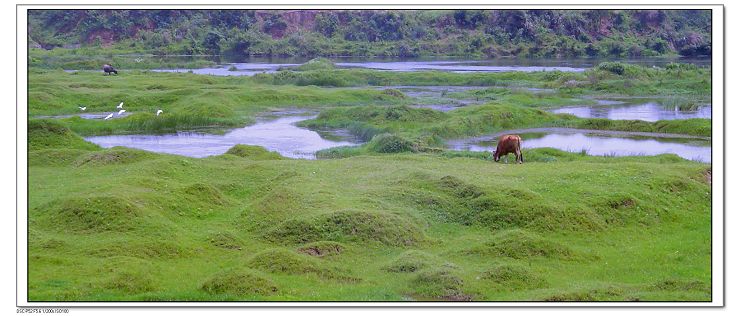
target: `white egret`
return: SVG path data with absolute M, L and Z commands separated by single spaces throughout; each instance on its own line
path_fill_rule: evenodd
M 106 120 L 107 120 L 112 118 L 114 114 L 112 113 L 110 114 L 103 119 Z
M 115 108 L 120 109 L 122 109 L 123 105 L 123 102 L 122 102 Z
M 81 111 L 85 111 L 86 109 L 86 107 L 78 106 Z
M 156 113 L 156 116 L 158 116 L 162 113 L 164 112 L 162 110 L 158 110 Z
M 118 113 L 118 115 L 120 115 L 124 113 L 125 112 L 127 111 L 125 110 L 120 110 Z

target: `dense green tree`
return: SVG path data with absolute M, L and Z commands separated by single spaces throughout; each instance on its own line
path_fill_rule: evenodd
M 369 56 L 471 55 L 500 56 L 511 55 L 537 57 L 600 56 L 647 56 L 676 54 L 695 56 L 711 54 L 711 10 L 701 10 L 318 10 L 299 11 L 269 10 L 30 10 L 28 16 L 28 34 L 30 46 L 46 49 L 85 46 L 128 52 L 164 54 L 186 54 L 197 52 L 212 54 L 237 54 L 329 56 L 342 55 Z

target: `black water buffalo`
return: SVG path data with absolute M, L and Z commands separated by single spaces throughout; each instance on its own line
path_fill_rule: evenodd
M 108 64 L 104 64 L 103 67 L 104 75 L 110 75 L 111 73 L 115 73 L 117 76 L 117 70 L 110 65 Z

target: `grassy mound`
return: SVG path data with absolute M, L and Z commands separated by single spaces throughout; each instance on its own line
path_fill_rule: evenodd
M 315 275 L 321 278 L 327 279 L 356 280 L 355 278 L 348 276 L 335 268 L 330 268 L 322 266 L 321 262 L 312 257 L 298 254 L 289 250 L 280 248 L 275 248 L 264 251 L 257 254 L 248 261 L 247 265 L 252 268 L 267 272 L 273 273 L 295 275 Z
M 527 268 L 523 266 L 506 264 L 497 265 L 487 270 L 481 275 L 481 279 L 490 281 L 494 283 L 503 290 L 514 289 L 530 289 L 546 287 L 547 283 L 542 277 L 532 272 Z
M 139 206 L 123 198 L 112 196 L 95 196 L 84 198 L 71 198 L 58 200 L 42 208 L 41 212 L 44 214 L 42 221 L 49 226 L 66 231 L 86 232 L 123 231 L 128 231 L 137 227 L 137 223 L 143 214 Z
M 311 273 L 319 271 L 317 264 L 308 257 L 302 256 L 289 251 L 285 249 L 271 249 L 257 254 L 249 260 L 248 265 L 250 267 L 268 272 L 276 273 L 295 274 L 300 274 Z
M 262 197 L 256 198 L 251 204 L 251 206 L 242 212 L 239 220 L 245 229 L 263 231 L 274 228 L 277 225 L 286 220 L 298 217 L 307 205 L 307 200 L 302 194 L 281 185 L 272 185 Z M 274 184 L 281 180 L 273 180 Z
M 236 116 L 235 112 L 231 107 L 214 102 L 208 102 L 207 99 L 200 99 L 196 100 L 189 100 L 188 105 L 183 109 L 183 114 L 194 117 L 226 118 L 232 118 Z M 223 96 L 215 93 L 206 93 L 204 97 L 223 98 Z
M 90 152 L 88 150 L 78 149 L 52 148 L 54 149 L 43 149 L 29 152 L 28 157 L 28 162 L 29 166 L 67 166 L 73 163 L 81 156 Z
M 228 199 L 224 196 L 220 190 L 209 184 L 199 183 L 195 183 L 184 188 L 183 192 L 188 195 L 188 199 L 195 202 L 199 202 L 208 204 L 213 205 L 219 205 L 219 206 L 228 204 Z
M 258 275 L 254 272 L 248 269 L 236 269 L 233 270 L 217 273 L 203 283 L 201 289 L 210 294 L 226 294 L 238 296 L 261 295 L 270 295 L 275 293 L 279 290 L 272 281 Z
M 447 175 L 437 180 L 429 179 L 412 179 L 404 183 L 402 199 L 426 214 L 432 220 L 458 223 L 466 226 L 475 225 L 496 230 L 518 228 L 525 228 L 543 231 L 563 230 L 584 231 L 602 231 L 605 227 L 605 221 L 595 210 L 587 208 L 577 208 L 553 202 L 530 190 L 517 188 L 490 190 L 466 182 L 459 178 Z
M 416 250 L 409 250 L 401 254 L 386 266 L 383 269 L 390 272 L 405 273 L 414 272 L 429 267 L 437 262 L 439 260 L 428 253 Z
M 357 242 L 376 241 L 387 245 L 400 246 L 406 246 L 416 244 L 427 239 L 422 230 L 416 225 L 407 219 L 393 214 L 379 212 L 357 211 L 340 211 L 307 218 L 287 220 L 263 236 L 268 240 L 283 243 L 303 243 L 323 240 Z
M 247 158 L 254 160 L 278 160 L 283 158 L 279 153 L 269 151 L 262 147 L 258 146 L 238 144 L 229 149 L 226 153 L 232 155 Z
M 555 294 L 545 297 L 542 301 L 557 302 L 573 302 L 596 301 L 624 301 L 637 300 L 631 297 L 627 297 L 626 289 L 618 286 L 607 286 L 596 288 Z
M 153 153 L 141 150 L 122 147 L 114 147 L 114 148 L 102 151 L 93 152 L 79 158 L 74 164 L 78 166 L 83 166 L 87 165 L 92 166 L 97 166 L 132 163 L 152 158 L 156 155 Z
M 212 245 L 219 248 L 229 249 L 236 250 L 242 250 L 242 241 L 240 240 L 232 234 L 228 232 L 219 232 L 217 233 L 213 233 L 208 236 L 208 242 Z
M 128 294 L 137 294 L 158 290 L 156 279 L 152 276 L 153 266 L 150 261 L 125 257 L 118 257 L 115 264 L 104 264 L 104 268 L 113 275 L 108 278 L 102 280 L 100 286 L 105 289 L 119 291 Z
M 297 254 L 286 249 L 276 248 L 274 249 L 270 249 L 257 254 L 249 260 L 248 265 L 249 267 L 272 273 L 297 274 L 317 273 L 322 270 L 313 258 Z
M 404 93 L 397 89 L 386 89 L 382 90 L 382 92 L 383 94 L 391 96 L 397 98 L 402 98 L 400 99 L 406 98 L 406 95 Z
M 436 182 L 437 188 L 438 188 L 459 198 L 476 198 L 484 194 L 481 188 L 474 185 L 468 184 L 464 182 L 460 179 L 453 176 L 448 176 L 443 177 Z
M 330 60 L 326 58 L 314 58 L 305 63 L 301 65 L 294 68 L 299 71 L 323 70 L 330 70 L 336 68 L 335 64 Z
M 300 253 L 306 254 L 310 256 L 318 257 L 322 257 L 333 256 L 340 254 L 344 251 L 346 247 L 342 244 L 337 242 L 327 241 L 319 241 L 317 242 L 309 243 L 299 247 L 297 250 Z
M 541 257 L 563 259 L 567 259 L 574 258 L 576 255 L 570 248 L 557 242 L 542 238 L 537 234 L 523 230 L 516 229 L 499 232 L 495 235 L 491 241 L 487 242 L 483 245 L 472 249 L 468 251 L 469 253 L 484 254 L 489 254 L 499 256 L 504 256 L 519 259 L 535 257 Z
M 29 151 L 33 151 L 43 149 L 55 148 L 93 150 L 100 149 L 97 145 L 87 142 L 83 139 L 74 133 L 68 128 L 57 121 L 45 119 L 32 119 L 28 121 L 28 147 Z
M 101 258 L 113 258 L 122 256 L 139 258 L 144 259 L 150 259 L 163 258 L 172 259 L 188 254 L 188 250 L 184 248 L 178 243 L 166 240 L 145 240 L 134 238 L 120 238 L 93 245 L 90 250 L 84 251 L 88 255 Z
M 493 229 L 525 228 L 542 231 L 568 230 L 575 231 L 600 231 L 605 229 L 605 220 L 593 210 L 582 208 L 569 208 L 565 205 L 554 203 L 545 199 L 532 197 L 517 198 L 511 195 L 512 191 L 490 193 L 475 199 L 469 200 L 465 204 L 472 212 L 462 215 L 463 222 L 475 223 Z
M 385 133 L 374 136 L 368 145 L 368 149 L 371 151 L 381 153 L 394 153 L 407 152 L 412 150 L 412 142 L 400 136 L 394 134 Z
M 648 287 L 652 290 L 663 291 L 679 291 L 684 292 L 692 291 L 711 292 L 711 287 L 703 282 L 696 280 L 690 280 L 674 279 L 672 278 L 657 282 Z
M 459 277 L 455 275 L 448 269 L 434 269 L 436 270 L 422 271 L 411 281 L 412 290 L 415 296 L 419 296 L 421 300 L 431 299 L 436 300 L 463 301 L 469 301 L 473 299 L 472 295 L 466 294 L 463 290 L 463 280 Z
M 109 280 L 103 284 L 104 288 L 121 291 L 130 294 L 134 294 L 152 291 L 156 289 L 155 280 L 148 274 L 144 272 L 122 272 L 115 275 Z

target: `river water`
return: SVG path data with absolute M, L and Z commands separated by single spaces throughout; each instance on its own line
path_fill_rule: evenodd
M 612 60 L 598 59 L 535 59 L 501 58 L 482 60 L 475 60 L 448 58 L 429 59 L 421 58 L 348 58 L 336 57 L 331 59 L 339 68 L 361 68 L 391 71 L 420 71 L 431 70 L 455 72 L 496 72 L 519 71 L 525 72 L 546 71 L 580 72 L 606 61 L 619 61 L 647 66 L 663 66 L 672 62 L 690 63 L 708 67 L 711 63 L 710 59 L 648 58 Z M 218 66 L 193 69 L 158 69 L 153 71 L 166 72 L 191 72 L 197 74 L 202 74 L 222 76 L 251 76 L 261 73 L 273 73 L 282 68 L 288 68 L 297 66 L 309 60 L 308 58 L 269 58 L 248 57 L 244 58 L 234 58 L 212 59 L 220 64 Z
M 688 111 L 680 110 L 678 106 L 672 105 L 670 99 L 666 98 L 649 99 L 639 98 L 625 98 L 614 100 L 597 100 L 597 105 L 570 106 L 552 110 L 553 113 L 565 113 L 574 115 L 583 118 L 604 118 L 614 120 L 640 120 L 652 122 L 660 120 L 669 120 L 699 118 L 712 118 L 712 109 L 711 104 L 707 103 L 699 105 L 697 109 Z
M 663 154 L 675 154 L 683 158 L 707 163 L 711 163 L 711 141 L 706 138 L 669 134 L 585 130 L 562 128 L 540 128 L 509 131 L 489 135 L 448 141 L 448 148 L 455 150 L 484 151 L 491 151 L 495 149 L 497 137 L 504 134 L 517 134 L 522 136 L 522 148 L 539 148 L 548 147 L 571 152 L 580 152 L 585 151 L 588 155 L 599 156 L 647 156 Z
M 232 130 L 222 135 L 192 132 L 179 132 L 174 134 L 152 135 L 115 135 L 86 137 L 85 139 L 106 148 L 121 146 L 141 149 L 149 151 L 187 156 L 197 158 L 223 154 L 230 148 L 237 144 L 255 145 L 264 147 L 268 150 L 277 152 L 286 157 L 306 159 L 315 159 L 315 153 L 320 150 L 332 147 L 354 145 L 353 142 L 341 140 L 331 140 L 321 137 L 317 132 L 295 126 L 296 122 L 312 118 L 315 116 L 299 116 L 292 115 L 277 118 L 261 119 L 256 124 Z

